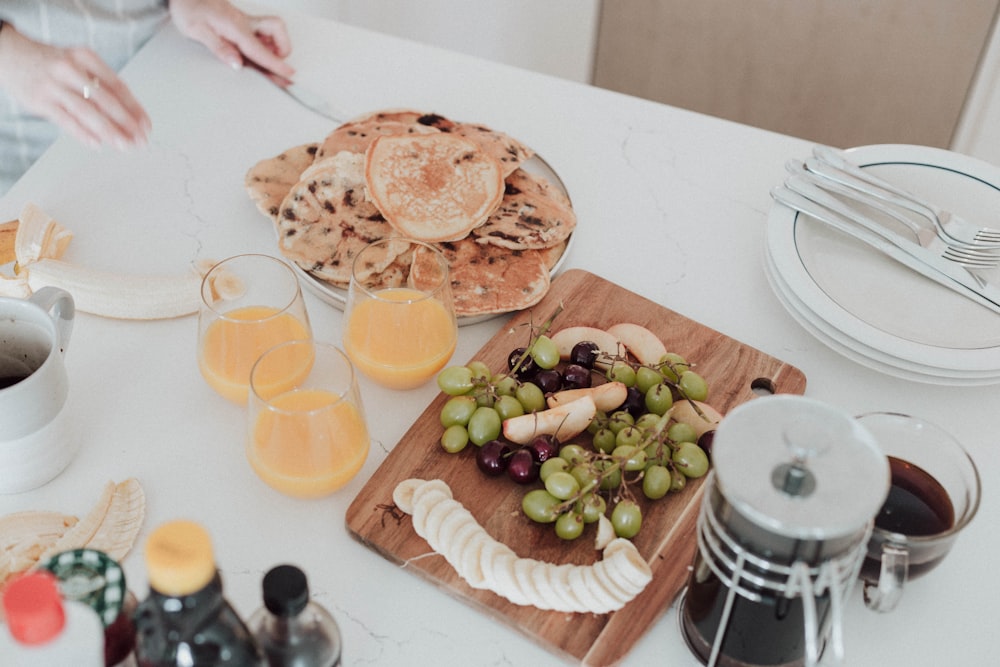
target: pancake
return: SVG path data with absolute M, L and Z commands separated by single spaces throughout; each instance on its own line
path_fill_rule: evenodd
M 318 147 L 315 158 L 320 159 L 345 151 L 365 153 L 376 137 L 384 135 L 427 134 L 450 130 L 456 124 L 440 115 L 402 110 L 404 111 L 381 111 L 347 122 L 331 132 Z
M 533 151 L 521 142 L 506 134 L 478 124 L 464 123 L 458 123 L 449 133 L 464 137 L 476 143 L 485 151 L 492 155 L 501 165 L 505 179 L 535 154 Z
M 447 133 L 423 135 L 379 136 L 373 141 L 366 154 L 365 177 L 369 197 L 384 217 L 400 235 L 429 242 L 452 241 L 465 238 L 472 229 L 482 224 L 499 204 L 505 191 L 500 164 L 472 141 Z
M 276 156 L 262 160 L 249 169 L 245 177 L 246 190 L 257 208 L 265 215 L 276 221 L 282 201 L 294 185 L 298 182 L 303 171 L 312 164 L 318 149 L 318 143 L 308 143 L 288 149 Z
M 509 312 L 526 308 L 538 303 L 548 290 L 550 274 L 543 251 L 533 250 L 516 251 L 477 243 L 470 238 L 454 242 L 437 244 L 449 262 L 453 297 L 457 315 L 465 317 Z M 419 280 L 419 273 L 412 279 Z M 413 271 L 419 271 L 419 267 L 415 266 Z
M 363 156 L 345 151 L 310 168 L 309 174 L 295 185 L 282 202 L 278 220 L 279 248 L 286 257 L 308 272 L 339 287 L 346 287 L 349 282 L 354 258 L 368 243 L 395 235 L 394 231 L 371 202 L 365 198 L 363 175 Z M 384 266 L 389 266 L 396 257 L 387 257 Z
M 567 197 L 547 180 L 519 168 L 506 179 L 504 196 L 500 204 L 483 225 L 471 231 L 477 242 L 518 250 L 548 248 L 566 241 L 576 226 L 576 216 Z

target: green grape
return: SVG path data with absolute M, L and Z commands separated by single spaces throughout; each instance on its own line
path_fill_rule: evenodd
M 521 403 L 526 413 L 538 412 L 547 408 L 544 394 L 538 386 L 530 382 L 520 384 L 515 392 L 515 396 Z
M 670 491 L 675 493 L 681 491 L 685 488 L 688 478 L 675 467 L 671 466 L 670 470 L 671 474 L 671 482 Z
M 582 534 L 585 523 L 582 514 L 574 511 L 570 511 L 559 515 L 555 522 L 555 531 L 558 537 L 565 540 L 572 540 L 578 538 Z
M 621 466 L 613 465 L 612 461 L 606 460 L 599 460 L 594 463 L 595 469 L 602 475 L 601 480 L 600 489 L 606 491 L 614 490 L 621 486 L 622 479 Z
M 562 502 L 553 496 L 544 489 L 535 489 L 525 494 L 522 500 L 522 510 L 529 519 L 538 523 L 554 523 L 557 519 L 557 514 L 555 508 Z
M 539 368 L 546 369 L 551 369 L 558 365 L 560 358 L 558 347 L 550 338 L 544 335 L 540 335 L 535 340 L 530 349 L 529 354 Z
M 569 471 L 572 476 L 577 480 L 581 490 L 597 484 L 596 475 L 591 466 L 586 464 L 581 463 L 571 467 Z
M 450 453 L 456 453 L 462 451 L 467 445 L 469 441 L 469 436 L 468 431 L 464 425 L 458 424 L 453 424 L 445 429 L 440 439 L 440 443 L 443 449 Z
M 615 444 L 617 448 L 625 446 L 628 447 L 636 447 L 642 440 L 643 435 L 642 431 L 634 426 L 627 426 L 616 434 Z
M 503 374 L 499 374 L 494 376 L 491 381 L 494 386 L 495 393 L 499 396 L 514 396 L 519 383 L 514 377 Z
M 650 499 L 658 499 L 664 497 L 670 491 L 671 483 L 671 473 L 669 469 L 661 465 L 652 465 L 646 469 L 643 478 L 642 489 L 645 496 Z
M 442 370 L 437 377 L 437 383 L 442 392 L 451 396 L 458 396 L 466 394 L 473 389 L 472 372 L 468 367 L 462 366 L 451 366 Z
M 509 418 L 519 416 L 524 414 L 524 409 L 520 402 L 515 397 L 506 395 L 501 395 L 496 400 L 493 406 L 494 410 L 498 413 L 503 421 Z
M 500 435 L 502 427 L 502 423 L 499 415 L 493 408 L 487 407 L 477 407 L 470 419 L 467 427 L 470 439 L 475 445 L 480 446 L 491 440 L 497 439 Z
M 636 371 L 636 382 L 635 386 L 645 395 L 651 387 L 663 383 L 663 377 L 661 373 L 655 369 L 647 366 L 640 366 Z
M 559 457 L 564 459 L 569 462 L 570 465 L 576 465 L 587 461 L 587 456 L 586 451 L 582 446 L 575 444 L 568 444 L 561 447 L 559 453 Z
M 667 435 L 674 443 L 691 442 L 696 442 L 698 438 L 696 431 L 691 425 L 680 422 L 676 422 L 669 427 L 667 431 Z
M 593 435 L 593 445 L 596 450 L 606 453 L 610 453 L 614 448 L 616 444 L 616 433 L 609 428 L 602 428 Z
M 667 380 L 674 383 L 678 382 L 681 373 L 691 368 L 682 356 L 675 353 L 667 353 L 661 359 L 659 365 L 660 371 Z
M 644 450 L 647 457 L 647 465 L 661 465 L 670 459 L 670 451 L 668 447 L 662 443 L 658 442 L 653 442 L 646 446 Z
M 493 408 L 496 400 L 491 393 L 484 388 L 476 389 L 475 396 L 477 406 Z
M 593 523 L 599 520 L 600 517 L 606 513 L 606 502 L 603 496 L 592 493 L 585 496 L 579 503 L 583 517 L 585 523 Z
M 551 473 L 544 482 L 546 490 L 553 496 L 561 500 L 567 500 L 571 498 L 580 491 L 580 485 L 576 478 L 568 472 L 562 471 Z
M 608 416 L 606 412 L 598 410 L 588 426 L 587 431 L 592 435 L 596 433 L 599 430 L 607 426 L 608 420 Z
M 450 398 L 443 406 L 440 415 L 440 419 L 441 425 L 445 428 L 455 425 L 459 425 L 466 426 L 477 407 L 476 400 L 471 396 L 467 396 L 463 395 Z
M 617 460 L 625 471 L 632 472 L 644 469 L 647 459 L 646 452 L 641 448 L 631 445 L 622 445 L 615 448 L 612 453 L 612 457 Z
M 467 367 L 472 372 L 472 376 L 475 381 L 481 384 L 485 384 L 492 377 L 492 372 L 488 366 L 482 361 L 475 360 L 467 363 Z
M 621 410 L 615 412 L 609 417 L 608 428 L 616 434 L 627 426 L 634 426 L 635 420 L 633 416 L 627 411 Z
M 653 432 L 658 426 L 662 417 L 654 412 L 649 412 L 640 416 L 635 422 L 635 427 L 645 434 Z
M 557 456 L 547 460 L 541 464 L 539 471 L 539 476 L 543 484 L 549 476 L 554 472 L 568 472 L 570 469 L 570 465 L 568 461 L 561 457 Z
M 621 361 L 615 361 L 606 372 L 606 378 L 610 381 L 615 381 L 623 383 L 628 387 L 633 387 L 636 383 L 636 372 L 628 363 Z
M 706 400 L 708 393 L 708 386 L 706 381 L 698 374 L 693 371 L 688 370 L 681 373 L 678 385 L 685 396 L 693 400 L 702 401 Z
M 673 405 L 673 397 L 671 388 L 662 382 L 651 387 L 644 395 L 644 404 L 646 409 L 651 413 L 661 416 L 665 414 Z
M 672 459 L 676 467 L 688 478 L 698 478 L 706 474 L 709 466 L 709 462 L 706 454 L 697 444 L 690 442 L 683 442 L 673 454 Z
M 632 538 L 637 534 L 641 528 L 642 520 L 642 513 L 640 508 L 634 501 L 628 500 L 622 500 L 613 508 L 611 516 L 611 522 L 617 536 L 625 538 Z

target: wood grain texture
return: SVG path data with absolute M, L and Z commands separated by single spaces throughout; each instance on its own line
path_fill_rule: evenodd
M 511 546 L 519 556 L 560 563 L 590 564 L 601 556 L 593 549 L 594 526 L 589 526 L 581 539 L 569 543 L 558 539 L 551 527 L 535 524 L 523 516 L 519 505 L 526 489 L 504 478 L 486 478 L 475 467 L 473 446 L 456 455 L 447 454 L 437 445 L 441 432 L 439 413 L 447 397 L 440 394 L 413 424 L 349 507 L 345 521 L 351 534 L 377 552 L 484 613 L 501 620 L 567 660 L 598 666 L 618 663 L 667 608 L 684 585 L 694 552 L 697 511 L 702 493 L 702 479 L 689 484 L 684 491 L 653 503 L 640 498 L 644 513 L 643 530 L 632 540 L 653 571 L 653 582 L 623 609 L 607 615 L 558 613 L 512 604 L 491 592 L 473 589 L 462 580 L 441 556 L 430 555 L 427 543 L 414 532 L 409 517 L 398 519 L 387 513 L 395 486 L 406 478 L 441 479 L 450 484 L 455 498 L 464 504 L 493 537 Z M 580 324 L 605 328 L 618 322 L 636 322 L 659 334 L 669 349 L 685 356 L 710 383 L 709 402 L 722 412 L 756 397 L 752 384 L 768 384 L 777 393 L 804 393 L 806 381 L 802 371 L 590 273 L 571 269 L 554 280 L 548 296 L 534 309 L 517 314 L 474 356 L 494 369 L 504 369 L 508 353 L 528 340 L 528 322 L 541 323 L 562 303 L 564 309 L 554 322 L 553 330 Z

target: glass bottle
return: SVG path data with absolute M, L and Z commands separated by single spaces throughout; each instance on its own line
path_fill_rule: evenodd
M 265 667 L 266 663 L 249 630 L 223 595 L 222 582 L 215 565 L 211 541 L 207 531 L 199 524 L 189 521 L 172 521 L 164 524 L 155 530 L 148 540 L 145 553 L 150 592 L 148 597 L 139 605 L 135 620 L 137 634 L 135 654 L 139 667 Z
M 104 634 L 100 619 L 89 606 L 78 602 L 63 600 L 55 577 L 48 571 L 37 571 L 20 576 L 7 585 L 3 593 L 3 607 L 6 618 L 6 629 L 0 627 L 0 663 L 8 667 L 104 667 Z
M 341 639 L 339 629 L 332 615 L 318 603 L 310 599 L 307 577 L 299 568 L 291 565 L 280 565 L 271 569 L 264 577 L 262 587 L 264 606 L 258 609 L 251 617 L 248 624 L 267 660 L 269 667 L 334 667 L 341 665 Z

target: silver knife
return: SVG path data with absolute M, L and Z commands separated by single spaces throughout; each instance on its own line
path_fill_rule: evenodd
M 347 120 L 347 115 L 336 109 L 322 96 L 311 89 L 287 79 L 267 70 L 253 61 L 244 58 L 244 63 L 257 71 L 300 104 L 318 114 L 339 124 Z
M 771 196 L 777 201 L 795 210 L 806 214 L 849 236 L 869 245 L 894 260 L 1000 315 L 1000 290 L 959 265 L 941 258 L 922 247 L 875 223 L 866 223 L 857 219 L 849 219 L 783 186 L 779 186 L 771 190 Z

